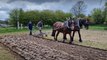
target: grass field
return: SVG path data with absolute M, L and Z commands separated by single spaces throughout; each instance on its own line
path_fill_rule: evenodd
M 28 32 L 30 30 L 26 29 L 28 28 L 20 29 L 19 30 L 13 27 L 8 27 L 10 28 L 0 28 L 0 34 L 8 33 L 21 32 Z M 89 28 L 89 30 L 107 30 L 107 25 L 91 25 Z M 44 30 L 48 30 L 52 28 L 49 27 L 45 27 Z M 36 28 L 34 28 L 34 31 L 38 29 Z
M 26 27 L 25 29 L 19 29 L 19 30 L 15 28 L 11 27 L 9 28 L 0 28 L 0 32 L 1 34 L 4 33 L 10 33 L 19 32 L 23 32 L 27 31 Z
M 19 30 L 13 27 L 8 27 L 10 28 L 0 28 L 0 34 L 8 33 L 21 32 L 28 32 L 30 30 L 26 29 L 28 28 L 20 29 Z M 91 25 L 89 28 L 89 30 L 107 30 L 107 25 Z M 45 27 L 44 30 L 48 30 L 52 28 L 49 27 Z M 36 28 L 32 29 L 35 31 L 38 29 Z
M 93 30 L 81 30 L 82 40 L 84 41 L 81 43 L 78 40 L 79 38 L 78 38 L 78 33 L 76 33 L 74 38 L 74 42 L 73 42 L 74 44 L 83 45 L 83 46 L 94 47 L 94 48 L 106 49 L 107 50 L 107 40 L 106 39 L 107 39 L 106 35 L 107 36 L 107 31 L 99 31 L 99 30 L 98 31 L 93 31 Z M 62 33 L 59 34 L 58 39 L 59 41 L 63 41 L 63 37 L 62 37 L 63 36 Z M 55 39 L 51 36 L 51 33 L 50 34 L 48 33 L 48 37 L 45 37 L 46 39 L 52 39 L 52 40 Z M 69 36 L 67 35 L 67 37 L 68 39 L 66 41 L 67 44 L 70 40 Z M 50 31 L 51 32 L 51 31 Z
M 82 35 L 83 40 L 84 38 L 83 43 L 79 43 L 78 40 L 78 35 L 76 35 L 74 42 L 75 44 L 79 44 L 80 45 L 93 47 L 102 49 L 106 49 L 107 51 L 107 39 L 106 41 L 107 37 L 107 33 L 106 29 L 107 31 L 107 26 L 103 25 L 94 25 L 90 26 L 90 29 L 88 30 L 84 30 L 84 29 L 81 31 Z M 22 33 L 23 34 L 24 33 L 28 33 L 29 35 L 29 30 L 26 28 L 17 30 L 16 28 L 0 28 L 0 35 L 4 35 L 7 34 L 11 35 L 12 34 L 16 34 L 14 35 Z M 0 45 L 0 60 L 15 60 L 14 56 L 9 53 L 9 51 L 7 51 L 2 47 Z M 53 37 L 51 37 L 51 30 L 52 32 L 51 28 L 44 28 L 43 32 L 47 33 L 48 35 L 49 36 L 45 38 L 49 39 L 53 39 Z M 62 36 L 60 33 L 58 40 L 62 41 Z M 38 32 L 38 30 L 36 29 L 34 29 L 33 32 L 34 33 Z M 67 43 L 69 40 L 68 38 Z
M 7 48 L 5 47 L 1 44 L 0 45 L 0 60 L 24 60 L 17 55 L 11 51 Z
M 99 24 L 101 25 L 91 25 L 90 28 L 92 30 L 107 30 L 107 25 L 103 25 Z
M 102 49 L 106 49 L 107 51 L 107 39 L 106 41 L 107 37 L 107 26 L 105 25 L 91 25 L 89 29 L 90 30 L 84 30 L 86 29 L 81 30 L 82 40 L 83 38 L 83 43 L 78 42 L 78 35 L 76 32 L 74 43 L 77 44 L 85 46 L 93 47 Z M 64 39 L 60 38 L 63 36 L 62 35 L 61 33 L 58 37 L 58 40 L 62 41 Z M 53 39 L 53 37 L 49 36 L 52 34 L 47 33 L 50 35 L 47 37 L 45 38 L 49 39 Z M 67 43 L 69 40 L 69 35 L 68 38 Z M 50 31 L 51 33 L 51 30 Z
M 5 48 L 0 47 L 0 60 L 17 60 L 13 58 L 14 56 L 9 53 L 10 52 L 4 49 Z

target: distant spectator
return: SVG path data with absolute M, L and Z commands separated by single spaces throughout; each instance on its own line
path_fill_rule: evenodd
M 29 35 L 32 35 L 32 31 L 33 25 L 31 21 L 30 22 L 29 20 L 28 27 L 30 31 Z
M 37 24 L 37 26 L 40 32 L 40 35 L 42 33 L 43 23 L 43 21 L 41 19 Z

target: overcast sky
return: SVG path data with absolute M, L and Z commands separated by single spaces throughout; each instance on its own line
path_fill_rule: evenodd
M 70 12 L 70 10 L 74 4 L 78 1 L 82 1 L 80 0 L 0 0 L 0 20 L 3 20 L 7 19 L 9 15 L 8 16 L 9 11 L 15 8 L 21 8 L 25 10 L 42 10 L 46 9 L 53 10 L 61 10 L 65 12 Z M 87 15 L 91 13 L 89 12 L 91 12 L 93 8 L 102 8 L 106 0 L 102 0 L 102 3 L 101 0 L 81 0 L 84 1 L 86 3 L 87 7 L 85 14 L 87 14 Z

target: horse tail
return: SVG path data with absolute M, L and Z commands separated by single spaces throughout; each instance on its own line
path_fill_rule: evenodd
M 51 36 L 55 36 L 56 30 L 53 29 L 52 32 Z
M 51 36 L 53 36 L 54 38 L 56 31 L 54 27 L 56 26 L 56 24 L 56 23 L 53 24 L 53 28 Z

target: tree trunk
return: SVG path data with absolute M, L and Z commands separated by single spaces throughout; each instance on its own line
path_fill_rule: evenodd
M 17 21 L 17 29 L 19 29 L 19 21 Z

